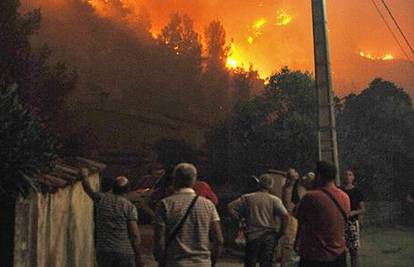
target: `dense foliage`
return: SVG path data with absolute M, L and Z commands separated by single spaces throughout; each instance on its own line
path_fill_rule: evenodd
M 271 77 L 264 93 L 248 101 L 240 103 L 235 109 L 233 117 L 219 126 L 211 133 L 209 143 L 209 152 L 212 175 L 219 182 L 229 180 L 243 183 L 246 177 L 259 174 L 266 169 L 273 168 L 284 170 L 290 167 L 298 168 L 302 173 L 312 170 L 317 159 L 317 102 L 314 87 L 314 81 L 310 74 L 297 71 L 291 71 L 286 68 Z M 359 94 L 350 94 L 337 104 L 337 127 L 339 147 L 341 176 L 347 168 L 353 168 L 357 177 L 357 183 L 365 193 L 368 199 L 393 199 L 403 196 L 414 184 L 414 113 L 409 95 L 393 83 L 375 78 L 368 87 Z
M 36 180 L 41 170 L 49 164 L 56 156 L 58 148 L 56 139 L 48 134 L 51 130 L 53 122 L 61 111 L 65 97 L 74 87 L 76 76 L 74 72 L 68 71 L 66 65 L 59 63 L 52 63 L 50 50 L 43 43 L 39 49 L 33 49 L 30 38 L 39 30 L 41 17 L 40 10 L 35 10 L 25 13 L 20 10 L 20 0 L 6 0 L 0 2 L 0 88 L 0 160 L 0 197 L 14 198 L 20 194 L 26 195 L 32 190 L 37 188 Z M 45 129 L 46 122 L 49 129 Z
M 9 84 L 16 83 L 19 85 L 18 90 L 22 100 L 36 117 L 45 120 L 53 120 L 62 109 L 62 105 L 64 98 L 74 87 L 76 79 L 76 73 L 68 70 L 66 65 L 60 62 L 54 63 L 51 62 L 51 52 L 47 46 L 43 44 L 37 49 L 33 49 L 31 43 L 31 37 L 40 29 L 41 14 L 39 9 L 24 13 L 19 12 L 20 0 L 2 0 L 0 4 L 1 13 L 0 18 L 0 74 L 2 79 Z
M 215 129 L 210 136 L 209 144 L 210 158 L 210 165 L 213 166 L 212 175 L 218 179 L 231 178 L 235 180 L 239 180 L 247 175 L 257 174 L 266 169 L 272 168 L 285 170 L 290 167 L 294 167 L 304 171 L 309 171 L 317 158 L 316 118 L 317 114 L 316 99 L 313 80 L 309 73 L 303 73 L 299 71 L 290 71 L 287 67 L 271 77 L 264 93 L 246 102 L 241 102 L 236 106 L 233 117 Z
M 351 94 L 345 97 L 338 109 L 337 115 L 339 150 L 342 169 L 350 168 L 354 169 L 358 178 L 358 183 L 371 198 L 388 199 L 406 194 L 410 187 L 414 185 L 414 113 L 411 100 L 408 94 L 391 82 L 380 79 L 374 79 L 368 87 L 359 94 Z
M 16 86 L 6 86 L 3 81 L 0 85 L 0 186 L 0 198 L 7 197 L 15 198 L 19 194 L 26 195 L 32 190 L 37 188 L 36 180 L 42 169 L 46 167 L 56 157 L 57 145 L 56 140 L 52 137 L 48 135 L 42 125 L 31 116 L 29 111 L 23 106 L 18 96 L 18 91 Z

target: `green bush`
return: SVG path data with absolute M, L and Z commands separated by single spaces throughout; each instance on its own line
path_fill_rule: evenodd
M 7 197 L 15 198 L 20 194 L 25 196 L 33 190 L 37 190 L 38 186 L 37 180 L 42 169 L 48 166 L 51 161 L 56 158 L 57 143 L 54 138 L 47 134 L 41 123 L 33 119 L 30 113 L 21 103 L 17 91 L 17 85 L 8 86 L 4 83 L 0 83 L 0 175 L 0 198 Z

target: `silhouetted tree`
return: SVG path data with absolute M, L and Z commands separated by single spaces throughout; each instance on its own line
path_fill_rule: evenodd
M 231 72 L 232 89 L 233 101 L 235 103 L 240 102 L 247 101 L 258 94 L 263 91 L 264 83 L 262 79 L 260 79 L 258 72 L 251 67 L 248 71 L 240 68 L 236 69 Z
M 357 182 L 371 199 L 391 199 L 402 195 L 407 187 L 411 186 L 414 181 L 414 113 L 410 97 L 403 89 L 398 87 L 394 83 L 377 78 L 372 81 L 367 88 L 358 94 L 351 94 L 345 97 L 340 108 L 337 113 L 339 149 L 342 169 L 353 168 L 357 176 Z
M 36 10 L 23 14 L 18 11 L 20 4 L 20 0 L 5 0 L 0 3 L 1 14 L 0 19 L 0 73 L 5 82 L 10 84 L 15 82 L 19 85 L 19 89 L 22 99 L 38 117 L 44 120 L 50 119 L 59 112 L 65 96 L 74 87 L 76 76 L 74 72 L 69 72 L 63 63 L 49 64 L 50 52 L 45 45 L 38 51 L 33 50 L 30 43 L 30 37 L 39 30 L 41 17 L 40 10 Z
M 204 35 L 206 46 L 206 67 L 207 71 L 218 71 L 225 72 L 225 64 L 229 51 L 229 47 L 226 43 L 226 36 L 224 28 L 220 21 L 216 20 L 211 22 L 205 29 Z
M 164 55 L 162 68 L 164 73 L 162 77 L 165 89 L 167 89 L 166 93 L 170 96 L 171 105 L 176 107 L 176 112 L 183 116 L 194 119 L 201 114 L 201 107 L 204 103 L 203 97 L 200 84 L 201 66 L 201 57 L 202 47 L 198 33 L 194 29 L 192 20 L 186 15 L 173 14 L 169 22 L 162 30 L 158 38 L 161 50 Z
M 15 199 L 19 194 L 26 195 L 33 190 L 38 188 L 37 178 L 39 177 L 40 171 L 55 159 L 57 150 L 58 149 L 56 140 L 48 134 L 40 123 L 32 117 L 30 113 L 22 104 L 18 96 L 17 86 L 6 86 L 5 82 L 1 81 L 0 86 L 0 157 L 2 160 L 0 162 L 0 199 L 4 197 Z
M 236 106 L 233 117 L 215 129 L 209 137 L 209 157 L 213 166 L 217 166 L 213 176 L 220 177 L 226 176 L 240 181 L 246 175 L 258 174 L 268 168 L 286 169 L 290 167 L 294 167 L 306 172 L 312 169 L 317 158 L 317 130 L 316 125 L 317 111 L 314 81 L 310 74 L 284 68 L 279 72 L 272 76 L 263 93 L 248 101 L 241 102 Z
M 140 35 L 140 39 L 144 42 L 149 43 L 153 40 L 151 32 L 152 25 L 149 12 L 144 8 L 141 8 L 138 14 L 137 19 L 137 26 L 138 34 Z
M 166 52 L 170 55 L 175 55 L 177 59 L 185 60 L 188 65 L 194 68 L 190 73 L 199 72 L 201 68 L 201 55 L 202 47 L 199 36 L 197 32 L 195 32 L 191 18 L 186 15 L 181 16 L 177 13 L 172 15 L 170 20 L 168 24 L 162 29 L 161 33 L 158 38 L 162 46 L 166 48 Z M 177 67 L 175 66 L 166 66 L 169 67 Z

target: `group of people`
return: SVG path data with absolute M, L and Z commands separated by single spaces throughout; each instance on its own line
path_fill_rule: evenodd
M 283 186 L 281 196 L 273 195 L 274 178 L 269 174 L 264 174 L 257 178 L 258 190 L 241 196 L 228 204 L 229 214 L 243 225 L 246 240 L 244 266 L 251 267 L 259 263 L 261 267 L 275 266 L 277 258 L 282 267 L 286 265 L 288 256 L 295 250 L 300 258 L 299 267 L 311 267 L 315 266 L 337 267 L 346 266 L 347 250 L 351 257 L 351 267 L 358 266 L 359 236 L 359 216 L 365 212 L 362 192 L 353 185 L 355 179 L 353 170 L 347 170 L 343 188 L 336 187 L 335 180 L 337 171 L 334 165 L 320 160 L 313 172 L 307 174 L 301 178 L 296 170 L 290 169 L 286 174 L 286 181 Z M 197 170 L 194 165 L 187 163 L 179 163 L 171 172 L 172 180 L 169 194 L 160 200 L 153 215 L 154 234 L 153 239 L 153 254 L 160 267 L 178 267 L 185 266 L 208 267 L 215 265 L 221 254 L 224 241 L 219 215 L 214 202 L 193 189 L 197 182 Z M 145 266 L 142 256 L 141 240 L 138 225 L 137 208 L 127 199 L 131 184 L 126 177 L 119 177 L 115 179 L 110 193 L 93 192 L 88 181 L 88 171 L 82 168 L 82 184 L 85 191 L 94 202 L 96 213 L 96 246 L 98 267 L 114 266 L 121 267 Z M 352 235 L 345 234 L 352 230 Z

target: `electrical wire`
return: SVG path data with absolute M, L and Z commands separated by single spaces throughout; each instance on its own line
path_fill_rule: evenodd
M 381 1 L 389 14 L 397 28 L 404 39 L 406 43 L 410 49 L 413 54 L 414 54 L 414 50 L 407 38 L 406 36 L 399 25 L 399 24 L 386 3 L 385 0 L 381 0 Z
M 412 67 L 414 67 L 414 63 L 413 63 L 405 50 L 396 36 L 393 31 L 389 24 L 383 15 L 381 11 L 378 6 L 374 0 L 371 0 L 371 1 L 375 8 L 378 14 L 381 18 L 391 34 L 393 38 L 406 58 L 408 60 Z

